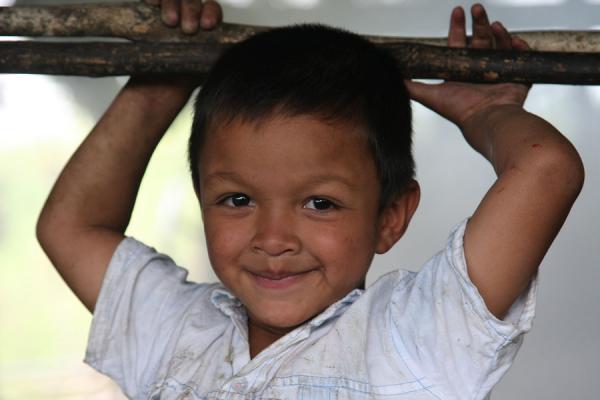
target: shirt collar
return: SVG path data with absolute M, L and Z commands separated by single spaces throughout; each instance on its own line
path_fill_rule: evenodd
M 211 301 L 214 306 L 226 315 L 230 317 L 238 316 L 245 316 L 245 310 L 241 301 L 237 298 L 227 289 L 223 285 L 219 285 L 211 292 Z
M 355 302 L 362 294 L 364 290 L 359 289 L 355 289 L 348 293 L 345 297 L 329 306 L 325 311 L 318 315 L 309 322 L 309 326 L 312 328 L 316 328 L 331 320 L 336 318 L 345 312 L 347 308 Z
M 211 301 L 214 306 L 226 315 L 233 319 L 246 318 L 245 308 L 239 299 L 234 296 L 230 291 L 223 286 L 218 286 L 211 292 Z M 348 293 L 345 297 L 331 305 L 320 314 L 311 320 L 308 324 L 311 328 L 316 328 L 331 320 L 336 318 L 345 312 L 347 308 L 355 302 L 362 294 L 365 290 L 355 289 Z

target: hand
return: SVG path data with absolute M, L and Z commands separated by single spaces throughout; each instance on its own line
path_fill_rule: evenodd
M 527 85 L 506 83 L 500 84 L 479 84 L 452 82 L 431 85 L 418 82 L 407 81 L 406 85 L 412 98 L 458 125 L 463 131 L 471 118 L 483 111 L 489 111 L 498 106 L 511 105 L 521 107 L 525 100 L 529 89 Z M 493 48 L 505 50 L 512 49 L 525 50 L 529 49 L 528 43 L 517 37 L 512 37 L 500 22 L 490 24 L 484 7 L 478 3 L 471 7 L 473 23 L 473 34 L 470 48 L 485 49 Z M 467 48 L 464 10 L 460 7 L 456 7 L 452 12 L 448 37 L 448 47 Z
M 189 34 L 193 34 L 197 32 L 199 27 L 203 29 L 208 30 L 215 28 L 222 20 L 223 13 L 221 7 L 217 1 L 213 0 L 146 0 L 149 4 L 156 5 L 161 7 L 161 16 L 162 20 L 167 26 L 174 27 L 180 25 L 184 33 Z
M 197 32 L 199 27 L 206 30 L 212 29 L 222 22 L 223 13 L 220 4 L 214 0 L 145 0 L 148 4 L 161 6 L 161 18 L 166 25 L 173 27 L 180 25 L 184 33 L 193 34 Z M 150 79 L 134 75 L 128 82 L 127 89 L 136 89 L 143 97 L 168 103 L 174 102 L 182 107 L 194 89 L 199 86 L 200 82 L 196 76 L 172 76 L 155 79 Z

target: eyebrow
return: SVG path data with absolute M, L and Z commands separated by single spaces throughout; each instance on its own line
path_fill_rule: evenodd
M 208 175 L 205 179 L 204 186 L 209 185 L 210 185 L 212 181 L 218 180 L 222 180 L 231 181 L 239 183 L 243 183 L 243 179 L 242 178 L 239 174 L 232 172 L 216 172 Z
M 333 174 L 320 174 L 315 176 L 311 176 L 309 181 L 306 183 L 314 184 L 339 183 L 351 189 L 355 189 L 356 185 L 350 180 L 345 177 L 339 175 Z M 204 186 L 210 185 L 213 181 L 217 180 L 221 180 L 230 181 L 242 184 L 246 181 L 238 174 L 234 172 L 216 172 L 208 175 L 205 179 Z
M 318 183 L 316 184 L 335 182 L 340 183 L 349 188 L 352 189 L 356 188 L 356 185 L 351 181 L 345 177 L 339 175 L 331 174 L 321 174 L 310 178 L 312 179 L 309 181 L 312 183 Z

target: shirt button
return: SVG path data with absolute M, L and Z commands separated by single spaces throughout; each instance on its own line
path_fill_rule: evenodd
M 246 379 L 243 378 L 234 382 L 232 386 L 235 392 L 240 393 L 245 392 L 247 388 L 248 384 Z

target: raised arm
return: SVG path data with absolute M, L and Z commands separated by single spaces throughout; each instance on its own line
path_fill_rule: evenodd
M 68 285 L 89 310 L 93 311 L 107 266 L 116 247 L 123 237 L 131 215 L 140 183 L 148 162 L 157 144 L 177 114 L 187 101 L 195 86 L 193 79 L 180 77 L 156 81 L 138 78 L 131 79 L 117 96 L 109 108 L 63 169 L 48 198 L 39 218 L 37 226 L 37 237 L 44 250 L 60 274 Z M 212 28 L 221 21 L 221 10 L 217 2 L 204 3 L 201 13 L 195 14 L 203 28 Z M 170 2 L 168 6 L 177 12 L 176 4 Z
M 565 137 L 549 123 L 521 108 L 528 91 L 527 86 L 512 84 L 480 85 L 448 82 L 438 85 L 430 85 L 408 82 L 412 97 L 458 125 L 468 143 L 491 163 L 498 177 L 468 222 L 464 239 L 464 248 L 469 276 L 478 289 L 490 311 L 498 318 L 503 318 L 507 311 L 535 274 L 546 252 L 559 231 L 583 184 L 584 173 L 581 161 L 575 149 Z M 485 11 L 481 5 L 472 6 L 473 26 L 472 48 L 527 49 L 526 43 L 517 38 L 511 37 L 500 23 L 489 24 Z M 448 41 L 450 46 L 462 47 L 466 45 L 464 11 L 457 7 L 452 14 Z

